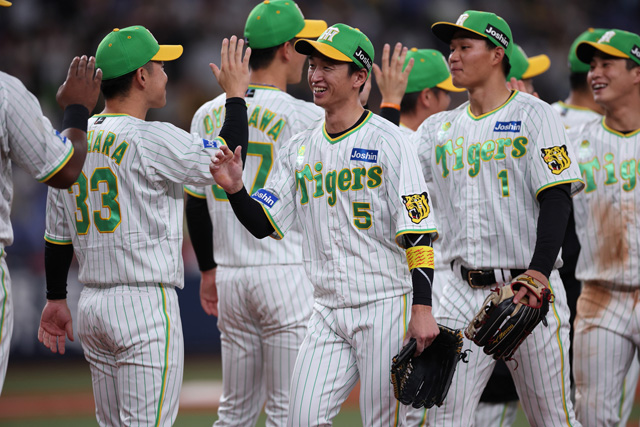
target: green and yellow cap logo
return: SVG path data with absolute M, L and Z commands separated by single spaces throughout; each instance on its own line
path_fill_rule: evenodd
M 576 49 L 576 53 L 579 60 L 586 63 L 590 63 L 596 51 L 602 52 L 613 57 L 629 59 L 640 65 L 640 36 L 634 33 L 617 29 L 613 29 L 605 32 L 597 42 L 584 41 L 579 43 Z
M 439 51 L 431 49 L 422 49 L 412 48 L 407 53 L 403 69 L 406 67 L 410 59 L 414 58 L 414 64 L 409 76 L 406 93 L 410 93 L 422 91 L 423 89 L 437 87 L 441 89 L 453 92 L 461 92 L 465 90 L 454 86 L 452 82 L 450 72 L 445 58 Z
M 590 68 L 589 64 L 579 60 L 576 53 L 577 45 L 584 41 L 596 42 L 603 36 L 607 29 L 598 29 L 590 28 L 578 36 L 571 45 L 568 56 L 568 63 L 571 72 L 578 73 L 587 73 Z

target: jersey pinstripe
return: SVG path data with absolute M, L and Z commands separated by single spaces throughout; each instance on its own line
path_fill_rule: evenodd
M 209 170 L 210 157 L 221 140 L 209 141 L 188 133 L 168 123 L 148 122 L 126 115 L 96 115 L 90 119 L 88 131 L 88 153 L 82 173 L 70 190 L 49 189 L 45 239 L 58 244 L 73 244 L 80 268 L 79 279 L 82 283 L 105 284 L 114 283 L 159 282 L 182 288 L 184 277 L 181 252 L 183 223 L 183 184 L 188 183 L 199 185 L 214 183 Z
M 73 154 L 73 146 L 70 141 L 60 135 L 52 126 L 48 119 L 42 115 L 42 111 L 36 97 L 28 91 L 18 79 L 0 71 L 0 230 L 0 247 L 10 245 L 13 241 L 13 234 L 10 222 L 10 215 L 13 192 L 11 161 L 17 163 L 36 179 L 42 182 L 47 180 L 64 166 Z
M 411 281 L 403 249 L 394 243 L 394 236 L 398 238 L 405 233 L 433 233 L 437 229 L 427 207 L 429 198 L 418 160 L 406 136 L 388 121 L 369 112 L 367 117 L 360 125 L 336 139 L 331 139 L 326 132 L 323 121 L 316 122 L 313 127 L 293 137 L 282 149 L 273 172 L 262 191 L 253 194 L 264 206 L 280 239 L 299 221 L 303 229 L 303 257 L 308 276 L 314 285 L 314 296 L 317 303 L 330 308 L 352 307 L 388 298 L 404 295 L 411 291 Z M 414 198 L 427 197 L 421 207 Z
M 640 288 L 640 231 L 639 227 L 640 203 L 640 195 L 636 188 L 640 155 L 640 130 L 626 135 L 607 127 L 603 119 L 587 123 L 580 127 L 570 130 L 569 134 L 578 148 L 578 160 L 586 185 L 584 192 L 574 199 L 576 230 L 581 246 L 576 272 L 577 278 L 583 281 L 603 281 L 634 288 Z
M 244 181 L 250 194 L 262 188 L 273 168 L 273 163 L 282 145 L 295 134 L 306 129 L 315 121 L 324 117 L 324 110 L 311 103 L 299 100 L 276 88 L 264 86 L 250 85 L 245 101 L 247 102 L 249 121 L 249 146 L 243 176 Z M 256 265 L 287 264 L 302 264 L 301 248 L 302 236 L 298 230 L 293 230 L 285 241 L 280 242 L 269 239 L 258 240 L 246 230 L 234 215 L 225 193 L 218 185 L 203 188 L 186 185 L 185 190 L 194 197 L 206 197 L 210 215 L 213 223 L 214 243 L 214 257 L 218 265 L 241 267 Z M 209 139 L 218 135 L 224 120 L 224 105 L 227 97 L 223 94 L 199 108 L 192 121 L 191 131 Z
M 423 123 L 415 134 L 419 155 L 427 181 L 434 184 L 430 187 L 439 216 L 440 231 L 445 237 L 442 247 L 442 256 L 445 264 L 457 259 L 468 267 L 527 268 L 534 251 L 539 206 L 534 199 L 540 191 L 554 185 L 571 182 L 572 195 L 583 187 L 577 163 L 572 153 L 564 127 L 549 105 L 530 95 L 514 91 L 508 101 L 497 109 L 478 117 L 471 115 L 468 102 L 453 110 L 431 116 Z M 562 261 L 558 258 L 556 268 Z
M 583 107 L 569 105 L 561 101 L 558 101 L 550 105 L 560 114 L 561 120 L 567 129 L 578 126 L 582 124 L 602 117 L 601 115 L 590 109 Z

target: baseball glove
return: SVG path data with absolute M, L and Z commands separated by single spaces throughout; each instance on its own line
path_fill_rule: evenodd
M 509 285 L 493 290 L 465 331 L 466 337 L 473 341 L 479 346 L 483 347 L 486 354 L 492 355 L 494 359 L 512 360 L 512 356 L 518 347 L 541 321 L 547 327 L 546 316 L 553 298 L 549 288 L 534 278 L 525 274 L 520 274 Z M 530 304 L 527 295 L 517 304 L 513 304 L 513 297 L 523 285 L 536 295 L 537 299 L 536 307 Z
M 391 379 L 396 399 L 406 405 L 411 405 L 415 408 L 425 407 L 429 408 L 435 405 L 440 406 L 443 402 L 449 389 L 456 366 L 459 360 L 465 361 L 466 352 L 461 353 L 463 339 L 461 330 L 454 330 L 439 324 L 440 331 L 435 340 L 417 357 L 413 356 L 416 349 L 416 341 L 412 338 L 392 360 L 391 373 Z

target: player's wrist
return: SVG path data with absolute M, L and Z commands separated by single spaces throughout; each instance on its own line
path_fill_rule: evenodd
M 89 109 L 85 106 L 81 104 L 73 104 L 65 107 L 63 116 L 62 129 L 63 131 L 69 128 L 75 128 L 87 133 L 88 119 L 90 114 Z

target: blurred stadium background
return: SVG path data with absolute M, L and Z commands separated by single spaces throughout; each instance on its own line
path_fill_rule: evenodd
M 99 42 L 112 28 L 141 24 L 150 29 L 161 44 L 182 44 L 185 49 L 183 57 L 165 66 L 169 77 L 167 107 L 150 112 L 148 119 L 168 121 L 188 130 L 192 115 L 203 102 L 218 95 L 220 91 L 208 67 L 209 62 L 219 63 L 220 42 L 223 37 L 242 34 L 247 15 L 256 2 L 252 0 L 179 0 L 15 0 L 11 8 L 0 8 L 0 70 L 18 77 L 40 100 L 43 110 L 56 127 L 61 123 L 61 113 L 55 101 L 55 93 L 65 77 L 69 62 L 74 55 L 93 54 Z M 592 0 L 477 0 L 298 0 L 306 17 L 323 19 L 330 23 L 343 22 L 359 28 L 370 37 L 379 55 L 384 44 L 399 41 L 409 47 L 440 49 L 446 55 L 448 47 L 437 41 L 430 31 L 430 24 L 442 20 L 455 20 L 466 9 L 489 10 L 505 18 L 511 27 L 514 39 L 529 55 L 546 54 L 551 58 L 551 70 L 535 79 L 535 86 L 542 99 L 550 103 L 566 97 L 568 90 L 567 50 L 574 38 L 588 27 L 619 28 L 639 33 L 640 2 L 636 0 L 614 0 L 605 2 Z M 15 242 L 7 251 L 13 286 L 15 322 L 7 380 L 0 402 L 0 425 L 40 425 L 33 419 L 25 424 L 15 423 L 16 418 L 8 416 L 7 408 L 14 408 L 13 396 L 55 395 L 62 391 L 86 396 L 90 389 L 90 375 L 79 344 L 73 343 L 64 357 L 50 354 L 37 340 L 36 334 L 41 309 L 44 305 L 43 244 L 46 186 L 38 183 L 14 165 L 15 193 L 12 214 Z M 199 275 L 186 230 L 184 254 L 186 274 L 184 290 L 179 292 L 182 311 L 186 354 L 185 380 L 219 378 L 219 335 L 214 318 L 205 316 L 199 304 Z M 76 270 L 72 270 L 69 279 L 69 302 L 74 315 L 81 286 L 77 281 Z M 58 416 L 65 421 L 61 425 L 93 425 L 91 413 L 75 424 L 63 415 L 50 412 L 47 426 Z M 290 90 L 296 97 L 311 99 L 305 81 Z M 380 98 L 375 86 L 369 101 L 375 113 Z M 33 400 L 25 414 L 32 414 L 44 401 Z M 181 418 L 181 425 L 196 425 L 199 421 Z M 452 107 L 464 101 L 464 95 L 453 99 Z M 347 418 L 342 425 L 353 425 L 353 419 Z M 103 107 L 100 99 L 96 112 Z

